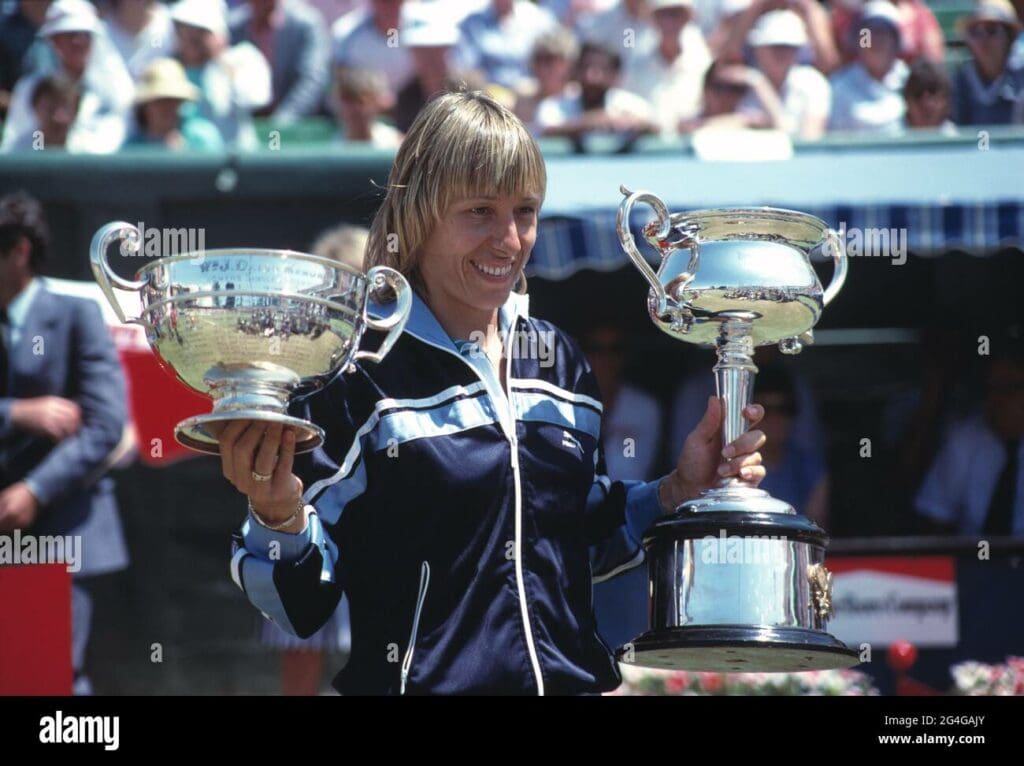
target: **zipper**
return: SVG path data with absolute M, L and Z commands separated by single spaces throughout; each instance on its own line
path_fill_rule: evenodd
M 520 469 L 518 457 L 518 443 L 515 412 L 511 392 L 511 368 L 512 354 L 510 350 L 506 359 L 506 384 L 509 392 L 506 396 L 511 426 L 510 442 L 511 454 L 511 465 L 513 473 L 515 505 L 515 531 L 514 554 L 517 584 L 521 613 L 525 631 L 528 652 L 536 682 L 539 696 L 544 696 L 544 684 L 532 632 L 526 599 L 522 557 L 522 520 L 523 514 Z M 514 330 L 519 317 L 513 317 L 509 333 Z
M 429 585 L 430 571 L 429 561 L 422 561 L 419 587 L 411 632 L 407 648 L 401 665 L 400 688 L 400 696 L 405 694 L 407 681 L 411 667 L 422 609 Z
M 529 658 L 539 696 L 544 696 L 544 682 L 535 645 L 527 606 L 522 561 L 522 495 L 515 413 L 511 395 L 504 392 L 493 365 L 487 360 L 481 369 L 459 352 L 420 338 L 422 342 L 456 356 L 469 366 L 486 387 L 496 405 L 503 399 L 507 402 L 506 417 L 502 417 L 499 409 L 500 424 L 510 444 L 515 503 L 515 528 L 514 551 L 517 589 Z M 506 358 L 506 382 L 511 393 L 511 351 Z M 519 316 L 517 312 L 511 318 L 508 333 L 515 331 Z M 503 347 L 507 338 L 503 338 Z

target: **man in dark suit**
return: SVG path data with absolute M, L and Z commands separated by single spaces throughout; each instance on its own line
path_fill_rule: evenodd
M 128 561 L 116 505 L 112 478 L 104 476 L 118 453 L 126 425 L 125 385 L 118 357 L 98 306 L 88 299 L 53 294 L 38 273 L 47 251 L 48 232 L 40 204 L 26 194 L 16 193 L 0 198 L 0 534 L 76 536 L 80 541 L 80 555 L 72 586 L 72 640 L 77 691 L 87 693 L 89 684 L 81 673 L 91 616 L 88 577 L 125 568 Z
M 317 112 L 325 95 L 329 71 L 329 44 L 323 20 L 318 11 L 301 0 L 248 0 L 232 12 L 229 20 L 231 43 L 249 42 L 259 48 L 270 65 L 272 72 L 273 100 L 259 115 L 268 116 L 280 123 L 288 123 Z

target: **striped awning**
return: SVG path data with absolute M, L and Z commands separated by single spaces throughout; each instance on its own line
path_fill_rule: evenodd
M 886 230 L 903 235 L 910 256 L 935 256 L 955 249 L 983 255 L 1006 247 L 1024 247 L 1024 144 L 994 145 L 983 151 L 971 143 L 953 147 L 813 152 L 781 162 L 707 163 L 688 157 L 649 155 L 596 158 L 553 158 L 548 160 L 549 186 L 529 271 L 531 275 L 560 280 L 583 268 L 613 270 L 628 263 L 615 230 L 620 183 L 633 191 L 648 190 L 662 197 L 672 212 L 710 208 L 768 205 L 814 214 L 839 230 Z M 650 209 L 638 204 L 630 224 L 635 236 L 652 215 Z

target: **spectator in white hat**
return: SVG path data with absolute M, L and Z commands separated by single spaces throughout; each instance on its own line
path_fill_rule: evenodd
M 174 29 L 167 6 L 157 0 L 111 0 L 109 13 L 103 22 L 107 35 L 122 57 L 132 77 L 137 80 L 151 61 L 173 55 L 175 42 Z
M 700 30 L 694 22 L 693 0 L 649 0 L 653 23 L 658 35 L 657 45 L 651 50 L 633 56 L 623 75 L 622 87 L 644 98 L 652 107 L 663 136 L 675 135 L 679 122 L 696 116 L 700 110 L 702 79 L 711 61 L 711 56 Z
M 396 104 L 393 113 L 395 125 L 403 133 L 409 129 L 420 110 L 432 96 L 453 84 L 450 63 L 452 48 L 459 42 L 460 33 L 455 21 L 445 14 L 432 7 L 432 3 L 418 2 L 408 4 L 406 8 L 406 22 L 400 33 L 400 43 L 409 50 L 413 64 L 413 76 L 405 86 L 398 91 Z
M 186 115 L 198 114 L 216 125 L 227 146 L 242 150 L 255 150 L 259 144 L 252 121 L 252 113 L 271 102 L 272 96 L 271 70 L 262 53 L 250 43 L 243 42 L 229 48 L 226 9 L 223 0 L 180 0 L 170 9 L 176 32 L 176 56 L 185 68 L 188 79 L 200 90 L 199 101 L 183 106 Z
M 933 12 L 923 0 L 892 0 L 899 22 L 901 41 L 900 58 L 908 63 L 922 57 L 940 64 L 945 57 L 945 42 L 942 29 Z M 831 22 L 834 39 L 838 41 L 842 63 L 847 64 L 856 60 L 859 46 L 858 35 L 858 23 L 865 0 L 831 0 Z
M 81 92 L 76 118 L 68 133 L 66 148 L 72 152 L 106 153 L 115 151 L 124 140 L 134 89 L 131 79 L 119 56 L 104 38 L 107 48 L 102 48 L 96 41 L 102 30 L 94 6 L 85 0 L 56 0 L 49 7 L 40 33 L 51 45 L 56 55 L 56 64 L 51 71 L 43 71 L 23 77 L 15 86 L 0 148 L 26 144 L 26 135 L 31 136 L 39 127 L 30 101 L 36 85 L 43 76 L 58 75 L 78 84 Z
M 136 130 L 126 143 L 125 147 L 159 147 L 177 151 L 217 151 L 223 149 L 223 141 L 215 125 L 211 122 L 197 115 L 183 116 L 181 110 L 182 104 L 196 102 L 200 95 L 197 87 L 188 81 L 184 68 L 175 58 L 162 58 L 151 62 L 144 71 L 137 87 L 135 99 L 135 114 Z
M 960 66 L 954 77 L 953 120 L 959 125 L 986 125 L 1020 123 L 1024 121 L 1024 69 L 1010 66 L 1010 50 L 1014 39 L 1021 31 L 1021 24 L 1008 0 L 981 0 L 969 15 L 959 20 L 958 28 L 965 39 L 971 54 L 971 59 Z
M 232 43 L 247 41 L 257 46 L 270 64 L 273 84 L 273 102 L 259 111 L 260 116 L 269 115 L 276 123 L 285 124 L 317 112 L 323 101 L 329 77 L 329 41 L 322 17 L 303 0 L 247 0 L 246 4 L 235 9 L 229 17 Z
M 840 64 L 840 58 L 830 24 L 828 12 L 815 0 L 753 0 L 741 11 L 722 21 L 726 29 L 721 36 L 724 40 L 716 51 L 716 56 L 726 61 L 738 63 L 745 61 L 745 47 L 749 41 L 749 33 L 760 17 L 767 13 L 778 10 L 789 10 L 799 16 L 805 27 L 807 42 L 801 47 L 799 62 L 811 64 L 826 75 L 837 69 Z
M 477 72 L 484 82 L 516 90 L 524 79 L 528 78 L 528 57 L 537 38 L 558 23 L 551 13 L 525 0 L 490 0 L 486 7 L 467 16 L 460 25 L 461 37 L 453 61 L 454 67 L 463 72 Z
M 748 37 L 758 70 L 765 75 L 781 101 L 783 114 L 783 123 L 780 127 L 792 136 L 807 140 L 819 139 L 825 132 L 831 106 L 831 90 L 827 80 L 815 67 L 796 64 L 798 52 L 808 41 L 804 21 L 792 10 L 776 10 L 764 14 L 757 20 Z M 753 106 L 749 95 L 744 106 Z
M 332 65 L 346 67 L 371 67 L 385 75 L 390 93 L 395 94 L 412 78 L 413 66 L 410 52 L 400 42 L 399 35 L 404 24 L 403 9 L 404 0 L 367 0 L 362 7 L 358 7 L 337 20 L 331 28 Z
M 857 61 L 838 71 L 831 79 L 833 102 L 828 125 L 830 131 L 869 131 L 883 133 L 897 133 L 902 130 L 905 108 L 902 92 L 908 73 L 907 65 L 898 58 L 900 47 L 899 17 L 893 5 L 885 0 L 872 0 L 865 4 L 857 31 L 862 42 Z

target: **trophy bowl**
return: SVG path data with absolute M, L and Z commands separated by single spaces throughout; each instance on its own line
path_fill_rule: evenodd
M 846 667 L 857 664 L 857 654 L 825 630 L 832 611 L 832 577 L 823 563 L 829 536 L 785 502 L 737 477 L 725 479 L 656 521 L 644 535 L 650 590 L 649 631 L 618 650 L 620 660 L 631 664 L 688 670 L 781 672 Z M 715 382 L 723 407 L 722 444 L 730 444 L 747 429 L 742 411 L 752 400 L 755 347 L 777 343 L 783 353 L 794 354 L 813 341 L 812 328 L 845 282 L 847 264 L 837 234 L 822 220 L 800 212 L 763 207 L 710 210 L 670 214 L 663 200 L 649 192 L 632 193 L 624 188 L 618 218 L 619 241 L 650 286 L 648 310 L 657 327 L 678 340 L 716 348 Z M 656 271 L 638 250 L 629 226 L 633 205 L 646 202 L 656 217 L 641 228 L 643 237 L 662 258 Z M 814 257 L 830 258 L 835 266 L 832 282 L 824 289 L 811 265 Z
M 387 267 L 373 267 L 366 275 L 337 261 L 294 251 L 245 248 L 203 250 L 156 259 L 138 270 L 133 281 L 121 278 L 111 269 L 106 255 L 111 245 L 118 242 L 123 255 L 137 254 L 141 235 L 134 225 L 118 221 L 102 227 L 93 238 L 90 253 L 92 272 L 121 322 L 141 324 L 160 363 L 187 386 L 214 399 L 213 412 L 186 419 L 176 425 L 175 438 L 185 446 L 202 453 L 219 454 L 217 434 L 228 420 L 247 419 L 283 424 L 296 430 L 296 452 L 308 452 L 324 442 L 321 427 L 287 413 L 289 399 L 298 391 L 322 386 L 339 371 L 349 371 L 360 361 L 381 362 L 403 331 L 411 306 L 411 289 L 401 273 Z M 370 317 L 371 293 L 386 287 L 395 295 L 395 307 L 385 319 Z M 138 316 L 127 316 L 114 290 L 137 293 L 141 307 Z M 357 350 L 366 328 L 387 333 L 376 352 Z

